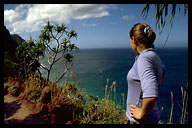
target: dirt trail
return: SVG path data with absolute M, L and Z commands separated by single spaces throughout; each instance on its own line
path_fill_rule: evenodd
M 41 109 L 41 105 L 39 104 L 33 105 L 35 104 L 30 103 L 25 100 L 22 100 L 17 97 L 16 97 L 9 95 L 5 95 L 4 98 L 4 122 L 7 123 L 16 124 L 20 123 L 27 124 L 41 124 L 41 122 L 36 118 L 32 115 L 38 113 Z

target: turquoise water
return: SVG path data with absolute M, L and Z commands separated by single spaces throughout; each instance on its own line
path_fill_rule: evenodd
M 74 57 L 74 62 L 73 67 L 68 73 L 58 84 L 62 84 L 65 80 L 75 82 L 77 86 L 81 89 L 85 88 L 88 93 L 101 98 L 105 97 L 105 89 L 107 82 L 107 77 L 109 80 L 109 85 L 112 85 L 113 81 L 116 81 L 116 102 L 121 105 L 125 109 L 125 103 L 123 106 L 123 99 L 121 95 L 123 92 L 124 96 L 126 102 L 127 90 L 127 82 L 126 77 L 128 72 L 134 63 L 134 59 L 136 55 L 131 49 L 83 49 L 73 53 Z M 173 92 L 174 98 L 173 121 L 175 123 L 179 123 L 181 115 L 181 107 L 182 109 L 181 100 L 181 85 L 187 90 L 188 76 L 188 48 L 157 48 L 156 51 L 159 55 L 161 57 L 162 61 L 166 67 L 166 76 L 164 81 L 161 86 L 160 95 L 160 102 L 163 107 L 162 120 L 167 122 L 169 118 L 171 106 L 171 91 Z M 59 61 L 53 68 L 52 74 L 50 80 L 55 80 L 54 76 L 55 76 L 64 71 L 64 66 L 62 61 Z M 46 55 L 45 58 L 41 59 L 40 61 L 43 65 L 48 66 Z M 74 81 L 74 77 L 71 81 L 70 77 L 71 71 L 76 77 L 76 81 Z M 80 81 L 80 86 L 77 85 L 78 81 Z M 114 99 L 114 96 L 111 97 Z

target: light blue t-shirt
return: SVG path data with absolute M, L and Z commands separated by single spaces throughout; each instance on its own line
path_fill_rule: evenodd
M 142 122 L 143 123 L 155 123 L 160 120 L 161 112 L 161 108 L 158 97 L 159 97 L 159 88 L 163 74 L 165 74 L 165 68 L 161 61 L 160 57 L 155 53 L 153 48 L 150 48 L 146 50 L 141 54 L 137 56 L 136 57 L 133 66 L 128 73 L 127 77 L 128 85 L 127 105 L 127 108 L 126 115 L 130 121 L 135 122 L 139 122 L 137 121 L 131 117 L 130 111 L 131 107 L 130 106 L 131 104 L 135 105 L 139 107 L 142 107 L 142 100 L 143 98 L 152 97 L 157 97 L 157 101 L 153 109 Z

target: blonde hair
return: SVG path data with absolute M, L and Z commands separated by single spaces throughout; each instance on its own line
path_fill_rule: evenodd
M 149 47 L 155 48 L 154 47 L 154 45 L 153 44 L 156 38 L 156 34 L 155 33 L 148 24 L 144 23 L 138 23 L 134 25 L 130 31 L 130 37 L 132 40 L 132 36 L 133 37 L 142 44 L 147 45 Z M 147 27 L 147 31 L 146 29 Z

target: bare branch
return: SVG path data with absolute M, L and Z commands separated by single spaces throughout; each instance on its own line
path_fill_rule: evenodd
M 55 36 L 56 38 L 58 34 L 58 31 Z
M 62 59 L 64 55 L 63 55 L 54 61 L 55 63 L 61 59 L 61 57 Z
M 52 38 L 53 37 L 55 39 L 58 45 L 60 44 L 59 41 L 60 37 L 63 35 L 63 31 L 61 34 L 58 38 L 56 38 L 58 34 L 58 32 L 56 36 L 55 37 L 51 31 Z
M 48 69 L 41 64 L 40 65 L 41 67 L 48 71 Z
M 65 70 L 63 74 L 61 76 L 55 83 L 55 84 L 59 82 L 57 81 L 60 81 L 67 72 L 67 71 L 71 69 L 73 65 L 73 63 L 71 64 L 69 68 L 67 68 L 67 62 L 63 65 L 65 65 Z
M 37 60 L 38 62 L 38 59 L 36 58 L 28 65 L 30 66 Z M 49 70 L 45 67 L 40 63 L 39 63 L 41 67 L 45 69 L 45 70 Z
M 65 28 L 62 23 L 62 26 L 58 26 L 57 24 L 55 28 L 53 24 L 53 27 L 49 25 L 49 21 L 46 29 L 42 32 L 47 32 L 48 30 L 48 36 L 47 33 L 42 33 L 46 36 L 42 36 L 43 40 L 45 38 L 46 41 L 43 41 L 43 42 L 46 47 L 48 54 L 48 62 L 49 66 L 47 70 L 47 67 L 46 69 L 48 72 L 47 77 L 47 81 L 49 81 L 49 78 L 53 65 L 57 62 L 63 58 L 65 58 L 65 55 L 66 53 L 68 58 L 64 61 L 64 71 L 65 72 L 61 73 L 61 77 L 59 74 L 59 78 L 56 82 L 56 83 L 62 79 L 64 75 L 68 72 L 68 70 L 72 68 L 73 63 L 69 61 L 71 61 L 73 60 L 73 56 L 69 55 L 72 50 L 75 49 L 74 44 L 70 44 L 70 40 L 72 37 L 76 37 L 77 35 L 74 30 L 73 28 L 69 34 L 66 30 L 65 32 L 66 26 Z M 50 46 L 50 42 L 53 42 L 51 41 L 57 42 L 56 45 L 57 46 L 52 47 Z M 64 41 L 61 41 L 61 37 L 62 39 L 64 35 L 65 36 L 66 33 L 66 37 L 67 36 Z M 54 28 L 55 31 L 51 30 Z M 62 47 L 63 45 L 64 43 L 64 48 Z M 61 54 L 58 53 L 62 52 L 61 53 Z M 67 53 L 68 51 L 69 53 L 69 54 Z
M 48 48 L 52 51 L 55 52 L 48 44 L 47 42 L 44 42 L 47 48 Z
M 30 62 L 29 66 L 30 66 L 34 63 L 36 59 L 34 60 L 31 62 Z
M 58 41 L 59 40 L 61 36 L 62 36 L 64 32 L 62 32 L 60 36 L 58 37 Z
M 50 65 L 54 63 L 52 62 L 54 61 L 50 62 L 50 57 L 48 57 L 48 62 Z

